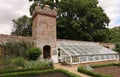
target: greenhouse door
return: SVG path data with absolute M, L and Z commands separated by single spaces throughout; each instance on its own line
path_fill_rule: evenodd
M 50 59 L 50 50 L 51 50 L 50 46 L 47 45 L 43 47 L 43 58 L 46 59 Z

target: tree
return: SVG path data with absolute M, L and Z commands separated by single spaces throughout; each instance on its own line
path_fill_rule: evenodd
M 119 63 L 120 61 L 120 42 L 118 42 L 118 44 L 117 42 L 114 50 L 119 53 Z
M 119 43 L 120 41 L 120 26 L 116 27 L 115 27 L 111 29 L 110 30 L 109 36 L 107 38 L 107 42 L 115 43 Z
M 42 7 L 46 4 L 50 5 L 51 9 L 54 7 L 57 7 L 58 11 L 57 20 L 57 38 L 64 39 L 80 40 L 89 41 L 105 41 L 109 33 L 109 29 L 105 27 L 109 26 L 108 25 L 110 20 L 109 19 L 106 14 L 105 14 L 103 9 L 99 6 L 98 5 L 98 1 L 96 0 L 59 0 L 61 1 L 57 0 L 54 3 L 54 0 L 28 0 L 31 1 L 35 1 L 35 2 L 32 6 L 31 4 L 30 10 L 31 16 L 33 11 L 37 3 L 36 2 L 36 1 L 40 2 L 40 6 Z M 31 35 L 32 33 L 31 28 L 27 28 L 30 27 L 32 26 L 30 26 L 23 28 L 19 28 L 18 30 L 16 25 L 16 31 L 12 32 L 12 34 L 21 35 L 25 35 L 25 36 L 29 34 Z M 22 25 L 22 24 L 14 22 L 14 23 L 18 25 Z M 26 31 L 30 29 L 30 32 L 28 31 Z M 25 33 L 27 32 L 28 32 L 29 33 Z
M 15 20 L 14 18 L 13 22 L 14 26 L 13 30 L 11 34 L 14 35 L 27 36 L 31 36 L 32 34 L 32 20 L 28 17 L 24 15 L 24 16 L 21 17 Z
M 105 14 L 103 9 L 99 6 L 98 5 L 98 1 L 96 0 L 60 0 L 60 3 L 59 0 L 55 0 L 57 1 L 55 3 L 54 0 L 44 0 L 44 2 L 41 1 L 41 4 L 47 4 L 51 6 L 52 7 L 57 7 L 58 11 L 57 20 L 57 37 L 63 39 L 70 39 L 77 40 L 94 41 L 105 41 L 109 32 L 108 28 L 106 28 L 108 25 L 110 20 L 109 19 L 106 14 Z M 35 5 L 35 2 L 34 5 L 33 5 L 29 8 L 33 10 L 30 10 L 31 14 L 34 9 Z M 37 0 L 33 0 L 35 1 Z
M 96 0 L 61 0 L 59 3 L 58 8 L 57 25 L 57 34 L 58 38 L 67 39 L 79 40 L 92 41 L 104 41 L 106 39 L 107 33 L 105 33 L 108 29 L 105 27 L 108 25 L 109 21 L 109 19 L 100 6 L 98 6 L 98 1 Z M 100 38 L 105 38 L 103 39 Z M 102 32 L 103 31 L 105 32 Z

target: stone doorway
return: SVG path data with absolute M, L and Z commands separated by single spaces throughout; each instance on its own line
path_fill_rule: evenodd
M 43 47 L 43 58 L 46 59 L 50 59 L 50 57 L 51 47 L 47 45 Z

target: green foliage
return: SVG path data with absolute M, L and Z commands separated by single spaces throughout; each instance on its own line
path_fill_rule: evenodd
M 119 62 L 120 60 L 120 42 L 118 42 L 117 44 L 116 42 L 115 49 L 114 50 L 119 53 Z
M 32 42 L 25 41 L 27 42 L 23 41 L 10 41 L 8 42 L 2 43 L 1 45 L 4 51 L 3 50 L 3 55 L 4 59 L 6 56 L 15 57 L 22 56 L 20 57 L 25 57 L 25 51 L 29 48 L 33 47 L 34 43 Z
M 28 49 L 27 49 L 26 53 L 26 57 L 30 60 L 37 60 L 42 53 L 40 49 L 38 48 L 33 47 Z
M 81 77 L 78 75 L 73 73 L 66 70 L 60 69 L 58 69 L 58 71 L 68 76 L 69 77 Z
M 114 43 L 119 43 L 120 41 L 120 25 L 119 27 L 115 27 L 111 29 L 109 29 L 109 33 L 110 32 L 107 38 L 107 42 Z
M 107 37 L 108 37 L 109 31 L 106 27 L 107 27 L 110 20 L 109 19 L 106 14 L 105 14 L 103 9 L 99 6 L 98 5 L 98 0 L 61 0 L 60 2 L 57 0 L 56 1 L 55 3 L 53 0 L 46 0 L 44 1 L 40 1 L 40 4 L 42 4 L 44 6 L 45 4 L 50 5 L 51 8 L 56 7 L 57 7 L 58 11 L 56 12 L 58 12 L 57 19 L 57 37 L 63 39 L 81 40 L 88 41 L 99 41 L 103 42 L 106 41 Z M 30 13 L 32 14 L 33 9 L 34 10 L 36 3 L 34 3 L 30 8 Z M 36 1 L 34 0 L 31 1 Z M 37 0 L 37 1 L 39 1 L 40 0 Z
M 42 60 L 32 61 L 28 61 L 21 57 L 16 57 L 18 58 L 12 58 L 14 59 L 10 58 L 7 59 L 7 57 L 4 62 L 3 60 L 1 65 L 0 63 L 1 68 L 0 66 L 0 74 L 3 73 L 19 72 L 28 71 L 38 70 L 53 69 L 54 68 L 53 63 L 53 62 L 46 60 Z
M 59 3 L 58 9 L 57 24 L 57 34 L 58 38 L 69 39 L 77 40 L 94 41 L 103 41 L 105 40 L 107 35 L 106 30 L 107 30 L 106 26 L 108 25 L 109 21 L 109 19 L 100 6 L 98 6 L 98 1 L 96 0 L 61 0 Z
M 9 56 L 5 57 L 7 58 L 3 58 L 1 64 L 4 65 L 10 64 L 12 62 L 12 58 Z
M 21 57 L 16 57 L 18 58 L 13 59 L 12 63 L 17 66 L 20 67 L 22 67 L 22 69 L 25 65 L 26 60 L 25 59 Z
M 103 64 L 97 65 L 99 64 L 91 66 L 93 68 L 103 67 L 112 66 L 120 66 L 120 63 L 112 63 L 108 64 Z
M 7 58 L 3 58 L 1 63 L 0 64 L 0 71 L 4 71 L 13 69 L 13 70 L 17 67 L 13 64 L 12 63 L 12 58 L 10 57 L 5 57 Z
M 34 2 L 30 7 L 29 9 L 30 13 L 31 16 L 34 9 L 37 4 L 37 2 Z
M 100 74 L 93 71 L 90 71 L 86 69 L 83 67 L 78 67 L 78 71 L 85 74 L 95 77 L 113 77 L 109 75 Z
M 1 65 L 0 70 L 0 74 L 9 73 L 16 72 L 20 72 L 33 71 L 40 70 L 53 69 L 54 66 L 50 64 L 54 64 L 52 62 L 48 61 L 39 61 L 41 60 L 35 61 L 31 61 L 22 60 L 23 61 L 25 62 L 23 63 L 24 62 L 21 63 L 17 61 L 22 61 L 20 60 L 17 60 L 19 59 L 21 58 L 16 59 L 12 59 L 14 60 L 9 64 L 3 65 Z M 11 67 L 10 65 L 14 66 L 15 67 Z M 15 62 L 16 60 L 17 62 Z M 22 67 L 22 68 L 21 69 L 21 67 Z
M 14 35 L 27 36 L 32 36 L 32 20 L 28 17 L 24 15 L 25 16 L 21 16 L 21 17 L 17 19 L 13 19 L 13 23 L 14 27 L 12 33 L 10 34 Z
M 54 0 L 28 0 L 30 1 L 34 1 L 33 5 L 30 6 L 30 13 L 32 16 L 32 13 L 38 1 L 42 6 L 40 7 L 44 7 L 45 4 L 50 5 L 51 8 L 56 7 L 58 8 L 57 23 L 57 36 L 58 38 L 67 39 L 77 40 L 94 41 L 106 41 L 106 39 L 108 36 L 108 34 L 110 34 L 107 28 L 106 27 L 108 24 L 110 20 L 109 19 L 100 6 L 98 6 L 98 0 L 61 0 L 59 3 L 59 0 L 55 0 L 55 3 Z M 16 19 L 18 20 L 13 20 L 15 27 L 14 26 L 14 31 L 11 33 L 15 35 L 30 36 L 32 35 L 32 26 L 30 18 L 23 16 L 23 17 Z
M 0 70 L 0 74 L 8 73 L 19 72 L 24 72 L 31 71 L 42 70 L 46 70 L 53 69 L 53 67 L 46 67 L 48 68 L 44 67 L 46 68 L 42 67 L 38 67 L 40 68 L 30 68 L 18 69 L 12 69 L 11 67 L 11 70 L 6 69 L 8 70 Z
M 29 71 L 24 72 L 26 71 L 21 72 L 23 71 L 19 72 L 6 73 L 0 74 L 0 77 L 27 77 L 34 76 L 38 75 L 47 74 L 58 72 L 62 73 L 68 76 L 69 77 L 81 77 L 77 75 L 66 70 L 60 69 L 53 69 L 55 70 L 49 69 L 51 70 L 43 70 Z
M 55 70 L 43 70 L 45 71 L 41 70 L 38 70 L 34 71 L 28 71 L 24 72 L 26 71 L 22 72 L 23 71 L 19 72 L 15 72 L 9 73 L 0 74 L 0 77 L 26 77 L 35 76 L 41 74 L 46 74 L 56 72 Z
M 117 44 L 116 42 L 115 49 L 114 50 L 118 52 L 120 55 L 120 42 L 118 42 Z
M 46 68 L 53 67 L 53 62 L 52 62 L 45 60 L 38 60 L 36 61 L 27 61 L 25 65 L 25 68 Z

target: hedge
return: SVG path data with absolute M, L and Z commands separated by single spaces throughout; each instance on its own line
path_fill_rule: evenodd
M 58 72 L 62 73 L 68 76 L 69 77 L 80 77 L 80 76 L 65 70 L 61 69 L 50 69 L 48 70 L 43 70 L 45 71 L 41 70 L 32 71 L 18 72 L 8 73 L 0 74 L 0 77 L 26 77 L 35 76 L 41 74 L 48 74 Z
M 10 73 L 17 72 L 22 72 L 31 71 L 40 70 L 53 69 L 54 67 L 52 65 L 51 67 L 43 68 L 34 68 L 24 69 L 20 69 L 12 70 L 0 71 L 0 74 Z
M 109 64 L 104 64 L 100 65 L 102 64 L 98 65 L 96 65 L 90 66 L 93 68 L 103 67 L 112 66 L 120 66 L 120 63 L 115 64 L 117 63 L 111 63 Z
M 82 77 L 78 75 L 70 72 L 66 70 L 60 69 L 58 69 L 58 72 L 60 72 L 68 76 L 69 77 Z

